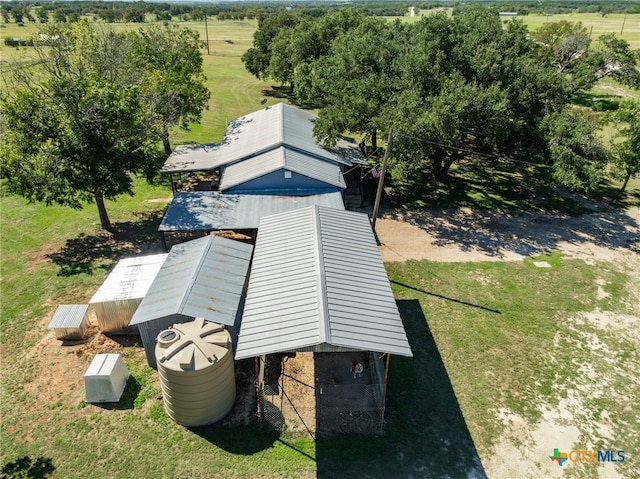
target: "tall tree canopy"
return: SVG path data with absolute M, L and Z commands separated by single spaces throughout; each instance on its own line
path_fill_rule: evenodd
M 169 132 L 171 127 L 176 125 L 186 129 L 191 122 L 200 123 L 202 111 L 208 107 L 210 93 L 205 84 L 206 78 L 203 72 L 203 60 L 199 48 L 204 47 L 197 32 L 172 24 L 166 23 L 161 26 L 145 27 L 131 34 L 131 60 L 140 76 L 137 82 L 143 90 L 150 109 L 160 120 L 165 154 L 167 158 L 172 152 L 169 140 Z
M 15 68 L 9 81 L 10 87 L 0 98 L 3 167 L 1 174 L 7 181 L 8 189 L 30 200 L 81 208 L 84 201 L 96 201 L 102 228 L 109 230 L 111 225 L 103 199 L 112 199 L 122 194 L 132 194 L 132 175 L 144 173 L 150 176 L 154 173 L 161 158 L 158 148 L 160 138 L 168 124 L 193 114 L 179 102 L 190 104 L 189 93 L 182 91 L 184 77 L 180 77 L 180 63 L 167 66 L 151 62 L 145 55 L 143 34 L 118 33 L 103 25 L 82 21 L 72 26 L 48 25 L 35 40 L 36 61 Z M 157 48 L 152 51 L 170 56 L 178 46 Z M 160 98 L 174 104 L 164 106 Z
M 612 140 L 612 151 L 614 156 L 616 169 L 623 183 L 620 191 L 624 192 L 630 179 L 640 173 L 640 105 L 639 101 L 625 100 L 616 111 L 610 113 L 608 120 L 616 124 L 619 128 L 618 132 Z
M 569 93 L 563 76 L 555 69 L 540 63 L 536 58 L 535 45 L 528 39 L 526 28 L 519 22 L 510 22 L 504 29 L 496 12 L 488 9 L 472 9 L 452 18 L 442 14 L 426 17 L 414 24 L 369 19 L 334 39 L 331 54 L 320 58 L 297 72 L 298 95 L 322 106 L 315 131 L 318 138 L 332 141 L 345 132 L 368 134 L 373 137 L 393 126 L 396 133 L 393 156 L 417 169 L 427 169 L 438 179 L 446 178 L 452 164 L 472 152 L 517 154 L 544 143 L 545 138 L 540 126 L 544 116 L 566 105 Z
M 261 79 L 269 78 L 269 68 L 271 60 L 272 43 L 276 37 L 281 31 L 289 29 L 297 25 L 301 20 L 300 15 L 285 9 L 279 9 L 274 13 L 259 19 L 258 28 L 254 34 L 253 46 L 243 54 L 242 59 L 246 69 L 252 74 Z
M 605 77 L 610 77 L 623 84 L 633 88 L 640 88 L 640 72 L 637 68 L 640 62 L 640 52 L 632 50 L 626 41 L 618 38 L 612 33 L 599 36 L 594 48 L 586 28 L 579 22 L 574 23 L 565 20 L 558 22 L 547 23 L 531 33 L 537 44 L 539 57 L 542 61 L 554 66 L 565 75 L 573 92 L 582 89 L 587 90 L 593 87 L 597 81 Z
M 390 23 L 381 18 L 369 17 L 362 20 L 356 27 L 342 32 L 333 41 L 331 54 L 321 56 L 314 62 L 310 62 L 298 69 L 295 76 L 298 87 L 297 96 L 304 101 L 323 106 L 314 131 L 320 140 L 334 143 L 343 132 L 369 134 L 375 149 L 377 133 L 388 125 L 385 106 L 394 100 L 401 90 L 398 74 L 396 60 L 405 50 L 402 35 L 406 26 L 400 23 Z

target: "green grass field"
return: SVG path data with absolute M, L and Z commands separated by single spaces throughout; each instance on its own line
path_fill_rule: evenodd
M 171 192 L 166 184 L 151 185 L 137 179 L 134 197 L 122 197 L 106 204 L 117 233 L 113 236 L 102 233 L 94 205 L 78 211 L 56 206 L 33 205 L 0 189 L 0 377 L 0 477 L 94 478 L 199 477 L 234 478 L 478 477 L 506 430 L 498 413 L 507 409 L 532 425 L 541 419 L 540 404 L 557 407 L 588 372 L 617 394 L 591 394 L 579 415 L 582 446 L 623 447 L 630 458 L 640 457 L 640 425 L 635 409 L 640 387 L 623 373 L 640 369 L 638 347 L 614 325 L 605 332 L 588 323 L 579 325 L 581 315 L 597 309 L 618 317 L 634 314 L 633 297 L 638 293 L 623 265 L 590 264 L 554 253 L 541 257 L 553 265 L 548 271 L 533 267 L 531 258 L 521 262 L 449 263 L 419 261 L 386 265 L 415 358 L 392 358 L 386 408 L 387 423 L 384 436 L 314 440 L 309 437 L 261 429 L 255 424 L 186 428 L 171 422 L 163 411 L 156 373 L 146 367 L 141 345 L 124 342 L 119 348 L 132 375 L 119 407 L 101 407 L 85 404 L 81 378 L 93 355 L 78 356 L 78 346 L 66 346 L 53 339 L 45 327 L 56 305 L 87 301 L 119 258 L 160 251 L 156 231 Z M 261 91 L 269 86 L 245 72 L 239 56 L 250 44 L 255 22 L 209 22 L 210 55 L 204 57 L 212 100 L 200 126 L 172 133 L 174 143 L 220 141 L 227 121 L 260 108 Z M 407 198 L 407 206 L 518 209 L 522 206 L 504 193 L 522 179 L 506 171 L 499 176 L 471 176 L 462 168 L 458 173 L 469 179 L 465 186 L 451 185 L 457 191 L 431 191 L 438 205 Z M 605 423 L 613 432 L 608 443 L 590 444 L 590 426 Z M 575 205 L 550 195 L 539 208 L 550 208 L 580 215 Z M 615 469 L 620 477 L 637 478 L 637 459 L 629 460 Z M 588 346 L 596 339 L 610 355 L 595 364 Z M 630 183 L 627 205 L 640 202 L 640 179 Z M 595 478 L 593 470 L 573 468 L 564 476 Z M 1 27 L 3 37 L 30 30 L 12 25 Z M 2 61 L 19 52 L 2 46 Z M 252 364 L 240 363 L 240 370 L 250 371 Z M 204 39 L 204 24 L 193 25 L 200 31 Z M 607 297 L 598 297 L 599 288 L 604 288 Z

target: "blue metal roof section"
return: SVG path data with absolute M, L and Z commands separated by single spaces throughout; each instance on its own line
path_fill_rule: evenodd
M 213 145 L 188 145 L 184 147 L 177 147 L 173 154 L 169 157 L 161 169 L 162 173 L 173 173 L 211 170 L 256 156 L 283 146 L 309 156 L 336 164 L 352 165 L 357 164 L 367 164 L 358 146 L 354 141 L 346 139 L 339 140 L 335 147 L 325 147 L 316 141 L 313 135 L 313 127 L 317 116 L 307 111 L 282 103 L 274 105 L 229 122 L 223 142 Z
M 204 317 L 206 320 L 229 326 L 233 325 L 239 308 L 253 249 L 252 245 L 216 236 L 209 236 L 173 246 L 168 256 L 129 324 L 134 325 L 176 314 L 192 317 Z
M 300 209 L 263 218 L 260 222 L 236 353 L 236 359 L 307 348 L 319 345 L 328 345 L 347 350 L 368 350 L 408 356 L 412 354 L 367 215 L 317 206 Z
M 179 192 L 175 194 L 158 230 L 160 232 L 230 230 L 257 229 L 260 222 L 261 217 L 310 206 L 314 204 L 344 210 L 344 205 L 341 193 L 337 192 L 321 194 L 312 194 L 308 191 L 299 191 L 307 195 L 292 196 L 221 194 L 217 192 Z
M 244 192 L 249 189 L 256 190 L 266 190 L 273 189 L 285 191 L 289 190 L 293 192 L 301 188 L 325 188 L 329 186 L 345 189 L 346 185 L 341 169 L 338 165 L 323 161 L 318 161 L 318 159 L 284 147 L 279 147 L 264 153 L 228 166 L 223 171 L 219 190 L 224 191 L 241 188 Z

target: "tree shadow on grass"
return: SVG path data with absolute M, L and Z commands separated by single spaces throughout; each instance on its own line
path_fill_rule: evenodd
M 51 458 L 39 457 L 34 459 L 29 456 L 23 456 L 5 464 L 0 471 L 0 479 L 15 479 L 19 478 L 30 479 L 43 479 L 49 477 L 55 470 Z
M 350 477 L 386 478 L 391 477 L 412 477 L 487 478 L 443 362 L 418 300 L 401 300 L 397 302 L 414 356 L 410 358 L 392 356 L 391 361 L 386 399 L 385 432 L 381 437 L 345 437 L 316 440 L 317 478 Z
M 90 274 L 96 269 L 110 269 L 114 262 L 124 257 L 144 254 L 163 253 L 162 249 L 157 237 L 157 229 L 164 213 L 157 211 L 153 212 L 137 213 L 138 220 L 134 221 L 115 223 L 112 233 L 103 231 L 93 234 L 81 234 L 76 238 L 68 239 L 62 249 L 47 256 L 52 262 L 60 267 L 59 276 L 71 276 L 79 274 Z
M 619 103 L 624 98 L 619 95 L 602 93 L 579 91 L 572 96 L 571 101 L 572 104 L 590 108 L 595 111 L 609 111 L 618 109 Z

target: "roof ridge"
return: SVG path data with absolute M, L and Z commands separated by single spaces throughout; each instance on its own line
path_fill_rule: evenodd
M 207 255 L 211 248 L 213 242 L 217 236 L 209 235 L 208 240 L 202 251 L 194 272 L 189 280 L 189 283 L 186 288 L 180 303 L 179 311 L 183 311 L 188 301 L 188 297 L 189 297 L 195 285 L 198 276 L 203 267 L 204 263 L 204 259 Z
M 319 343 L 326 343 L 331 344 L 330 323 L 327 294 L 324 286 L 326 283 L 326 273 L 324 265 L 324 254 L 322 246 L 322 232 L 320 214 L 318 205 L 313 205 L 309 207 L 312 213 L 312 221 L 314 222 L 315 236 L 316 258 L 318 270 L 317 272 L 319 305 Z

